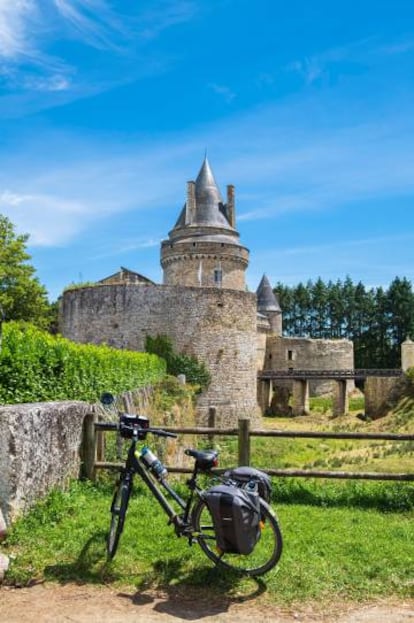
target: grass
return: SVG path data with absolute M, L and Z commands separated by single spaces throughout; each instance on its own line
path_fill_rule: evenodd
M 414 486 L 397 484 L 325 483 L 310 481 L 283 480 L 275 483 L 273 504 L 279 514 L 284 540 L 284 552 L 277 568 L 258 581 L 239 577 L 216 570 L 195 544 L 191 549 L 184 539 L 177 539 L 163 514 L 148 493 L 137 489 L 132 498 L 118 552 L 114 560 L 108 564 L 105 557 L 105 536 L 109 520 L 109 507 L 112 487 L 110 483 L 73 482 L 66 492 L 54 491 L 14 525 L 1 549 L 11 558 L 11 566 L 7 576 L 7 582 L 22 585 L 45 579 L 63 583 L 70 581 L 131 586 L 141 590 L 154 588 L 175 589 L 185 595 L 190 591 L 202 589 L 203 598 L 215 598 L 222 594 L 242 598 L 253 591 L 266 592 L 266 599 L 275 603 L 284 604 L 300 601 L 364 600 L 382 596 L 404 597 L 413 595 L 414 525 Z
M 350 471 L 395 472 L 411 472 L 414 461 L 414 442 L 404 441 L 382 441 L 323 439 L 264 438 L 253 437 L 251 443 L 251 452 L 252 460 L 257 467 L 278 469 L 291 468 Z M 413 432 L 414 416 L 414 404 L 412 399 L 403 399 L 397 409 L 386 417 L 373 421 L 363 421 L 355 415 L 363 411 L 363 397 L 357 396 L 350 399 L 350 414 L 334 418 L 330 415 L 332 402 L 331 398 L 317 397 L 311 399 L 311 415 L 293 418 L 285 417 L 264 417 L 259 427 L 271 429 L 303 431 L 360 432 L 374 433 L 379 432 Z M 237 453 L 237 440 L 229 438 L 220 441 L 224 463 L 231 460 Z
M 278 567 L 259 580 L 242 578 L 216 570 L 196 545 L 190 548 L 185 539 L 177 539 L 165 516 L 147 492 L 137 489 L 132 497 L 124 532 L 116 558 L 110 564 L 105 557 L 105 537 L 108 526 L 113 475 L 105 474 L 98 483 L 73 482 L 66 492 L 54 491 L 14 525 L 1 549 L 11 558 L 11 564 L 6 579 L 10 584 L 25 585 L 38 581 L 102 583 L 145 590 L 173 590 L 185 598 L 194 593 L 197 599 L 213 600 L 224 595 L 230 599 L 240 599 L 261 594 L 267 601 L 283 605 L 299 602 L 333 603 L 337 600 L 365 600 L 377 598 L 414 597 L 414 484 L 355 481 L 326 481 L 318 479 L 274 479 L 273 505 L 279 515 L 284 542 L 284 551 Z M 257 467 L 289 467 L 375 471 L 412 471 L 414 446 L 411 442 L 252 438 L 252 463 Z M 264 418 L 259 426 L 287 430 L 412 431 L 413 399 L 403 400 L 393 414 L 374 422 L 364 422 L 352 415 L 332 419 L 327 399 L 315 399 L 311 416 L 295 418 Z M 157 425 L 182 424 L 192 419 L 191 398 L 184 396 L 182 409 L 175 412 L 169 403 L 159 410 L 164 413 Z M 220 449 L 221 467 L 234 465 L 237 454 L 237 439 L 216 437 L 214 446 Z M 169 463 L 181 463 L 182 447 L 159 446 L 155 451 Z M 209 445 L 200 437 L 196 440 L 185 438 L 183 443 L 200 447 Z M 353 412 L 364 411 L 359 398 L 352 405 Z M 114 439 L 108 439 L 108 451 L 115 456 Z

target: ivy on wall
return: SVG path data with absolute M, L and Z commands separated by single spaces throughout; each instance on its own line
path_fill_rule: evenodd
M 146 338 L 145 347 L 146 351 L 157 355 L 166 361 L 167 369 L 168 374 L 176 376 L 180 374 L 185 374 L 187 382 L 199 386 L 201 390 L 207 388 L 211 380 L 211 376 L 209 370 L 203 362 L 198 361 L 195 357 L 181 353 L 175 353 L 171 339 L 165 335 L 159 335 L 152 337 L 148 335 Z

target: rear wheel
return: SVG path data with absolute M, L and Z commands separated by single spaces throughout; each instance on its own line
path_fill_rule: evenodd
M 122 478 L 117 485 L 113 498 L 111 506 L 111 521 L 110 528 L 107 539 L 107 553 L 110 560 L 114 557 L 118 547 L 119 539 L 122 533 L 127 509 L 133 481 Z
M 198 543 L 205 554 L 216 564 L 250 576 L 259 576 L 271 570 L 279 561 L 282 551 L 282 537 L 276 516 L 271 508 L 264 500 L 260 501 L 261 520 L 260 527 L 261 531 L 259 539 L 252 552 L 247 555 L 222 552 L 216 546 L 215 530 L 212 517 L 206 503 L 200 500 L 195 507 L 193 513 L 193 524 Z

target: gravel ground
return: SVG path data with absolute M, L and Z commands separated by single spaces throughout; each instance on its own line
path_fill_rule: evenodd
M 165 593 L 119 591 L 113 588 L 71 584 L 61 585 L 47 583 L 21 589 L 4 587 L 0 589 L 0 621 L 7 623 L 166 623 L 181 621 L 199 621 L 203 623 L 286 623 L 414 623 L 414 599 L 388 602 L 383 601 L 358 604 L 336 602 L 323 610 L 316 604 L 285 608 L 268 605 L 259 599 L 240 603 L 225 597 L 216 599 L 215 603 L 207 602 L 201 594 L 188 595 Z

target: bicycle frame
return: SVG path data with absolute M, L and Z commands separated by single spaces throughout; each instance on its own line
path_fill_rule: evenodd
M 157 481 L 152 477 L 147 468 L 137 456 L 137 438 L 133 438 L 129 449 L 125 468 L 123 468 L 123 472 L 131 475 L 138 474 L 142 480 L 157 500 L 160 505 L 169 518 L 170 523 L 174 525 L 177 535 L 182 535 L 189 524 L 189 519 L 190 511 L 194 496 L 194 492 L 199 490 L 196 483 L 197 470 L 196 466 L 191 478 L 187 483 L 191 493 L 185 502 L 168 483 L 165 479 Z M 178 504 L 183 511 L 183 515 L 178 515 L 176 511 L 161 491 L 158 482 Z

